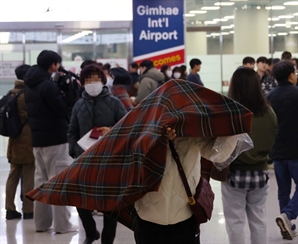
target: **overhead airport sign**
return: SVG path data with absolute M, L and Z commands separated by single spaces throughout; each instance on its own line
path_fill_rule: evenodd
M 165 64 L 172 66 L 184 64 L 184 24 L 183 20 L 184 8 L 184 0 L 133 0 L 133 49 L 134 61 L 139 63 L 145 59 L 149 59 L 153 61 L 154 65 L 158 68 Z

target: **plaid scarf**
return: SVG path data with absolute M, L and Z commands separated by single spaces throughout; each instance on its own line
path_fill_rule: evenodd
M 120 99 L 120 100 L 124 106 L 127 111 L 129 111 L 134 108 L 131 98 L 132 94 L 136 93 L 136 88 L 132 87 L 134 86 L 120 85 L 114 85 L 111 89 L 113 95 Z
M 176 130 L 177 137 L 213 137 L 226 136 L 249 132 L 251 128 L 252 113 L 240 104 L 220 94 L 194 83 L 181 80 L 171 80 L 155 90 L 116 124 L 104 137 L 87 150 L 68 168 L 26 195 L 30 199 L 53 205 L 68 205 L 93 210 L 98 210 L 108 214 L 128 227 L 133 229 L 134 202 L 150 191 L 157 191 L 161 182 L 164 173 L 168 141 L 164 135 L 164 128 L 167 124 Z

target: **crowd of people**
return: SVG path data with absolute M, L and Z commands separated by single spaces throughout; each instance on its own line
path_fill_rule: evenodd
M 37 56 L 37 64 L 33 66 L 23 65 L 14 70 L 17 77 L 13 92 L 25 91 L 18 99 L 20 117 L 25 123 L 21 136 L 9 139 L 7 154 L 10 170 L 6 185 L 6 220 L 22 218 L 22 214 L 16 210 L 14 200 L 18 182 L 22 178 L 22 196 L 38 187 L 70 166 L 74 159 L 78 159 L 85 151 L 77 142 L 93 129 L 103 135 L 108 134 L 112 127 L 138 105 L 142 105 L 146 97 L 164 84 L 178 79 L 196 84 L 193 89 L 204 85 L 199 74 L 203 62 L 196 58 L 189 61 L 189 74 L 185 65 L 173 67 L 164 64 L 159 71 L 150 59 L 138 63 L 134 62 L 129 65 L 129 70 L 87 60 L 82 63 L 79 79 L 72 81 L 79 85 L 74 87 L 75 91 L 74 101 L 66 100 L 67 92 L 61 90 L 51 77 L 57 72 L 62 62 L 61 57 L 56 52 L 45 50 Z M 236 69 L 231 78 L 228 96 L 253 112 L 251 132 L 247 132 L 253 142 L 254 148 L 242 153 L 230 164 L 228 177 L 221 183 L 222 199 L 227 232 L 230 244 L 244 243 L 244 228 L 247 217 L 252 244 L 267 244 L 266 200 L 269 192 L 269 175 L 267 169 L 269 158 L 273 161 L 278 188 L 278 198 L 281 214 L 275 218 L 283 239 L 292 240 L 297 235 L 296 226 L 292 221 L 298 217 L 298 125 L 298 94 L 297 79 L 298 59 L 292 58 L 290 52 L 284 52 L 280 60 L 261 56 L 256 59 L 245 56 L 241 66 Z M 171 172 L 178 170 L 172 164 L 172 157 L 168 149 L 165 167 L 165 176 L 161 182 L 160 191 L 147 193 L 135 203 L 137 214 L 136 220 L 135 239 L 137 244 L 150 243 L 169 243 L 199 243 L 193 217 L 186 201 L 180 199 L 185 193 L 181 187 L 182 183 L 176 173 Z M 23 219 L 34 219 L 36 232 L 45 232 L 52 228 L 54 232 L 62 234 L 77 231 L 77 227 L 70 222 L 70 210 L 68 206 L 54 206 L 36 201 L 34 203 L 23 196 Z M 217 137 L 199 138 L 178 137 L 174 127 L 164 134 L 173 141 L 177 151 L 182 156 L 185 169 L 193 191 L 200 180 L 200 160 L 201 156 L 211 160 L 210 153 Z M 76 207 L 86 233 L 84 244 L 92 243 L 101 237 L 102 243 L 113 243 L 116 233 L 117 221 L 104 214 L 104 227 L 101 233 L 97 230 L 91 209 Z M 222 162 L 232 154 L 235 146 L 212 161 Z M 291 180 L 296 184 L 296 190 L 291 198 Z M 173 195 L 164 194 L 174 185 Z M 164 211 L 168 208 L 166 215 L 160 215 L 160 211 Z M 172 205 L 176 200 L 178 205 Z M 169 240 L 165 233 L 169 233 Z

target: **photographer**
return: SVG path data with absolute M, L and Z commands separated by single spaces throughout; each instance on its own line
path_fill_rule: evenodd
M 37 65 L 33 66 L 26 74 L 24 79 L 25 85 L 25 100 L 27 108 L 29 125 L 31 129 L 33 151 L 35 158 L 36 169 L 35 174 L 34 186 L 37 187 L 65 169 L 72 163 L 72 159 L 68 154 L 68 143 L 67 139 L 68 121 L 67 116 L 68 112 L 68 108 L 63 98 L 61 91 L 55 82 L 49 79 L 54 72 L 57 72 L 61 62 L 61 58 L 55 51 L 44 50 L 37 56 Z M 34 202 L 34 218 L 36 231 L 41 232 L 48 231 L 51 227 L 53 221 L 53 231 L 57 233 L 64 233 L 76 231 L 73 227 L 70 221 L 71 214 L 69 207 L 63 206 L 54 206 L 45 204 L 38 202 Z
M 59 89 L 62 94 L 64 101 L 67 106 L 68 113 L 68 120 L 70 120 L 72 109 L 74 105 L 78 100 L 80 97 L 80 93 L 81 93 L 80 89 L 82 88 L 77 80 L 81 79 L 75 74 L 70 71 L 65 70 L 65 69 L 60 66 L 58 69 L 59 72 L 55 72 L 50 79 L 57 83 Z

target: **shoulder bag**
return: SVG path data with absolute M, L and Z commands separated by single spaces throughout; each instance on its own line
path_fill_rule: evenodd
M 172 141 L 169 140 L 169 145 L 172 153 L 172 157 L 173 157 L 177 165 L 179 173 L 185 188 L 188 198 L 189 205 L 196 219 L 197 223 L 201 224 L 206 222 L 211 219 L 212 212 L 213 208 L 214 194 L 211 188 L 209 181 L 204 178 L 205 177 L 200 177 L 200 180 L 198 186 L 196 187 L 196 191 L 194 197 L 191 193 L 188 182 L 181 164 L 178 153 L 176 151 L 172 142 Z

